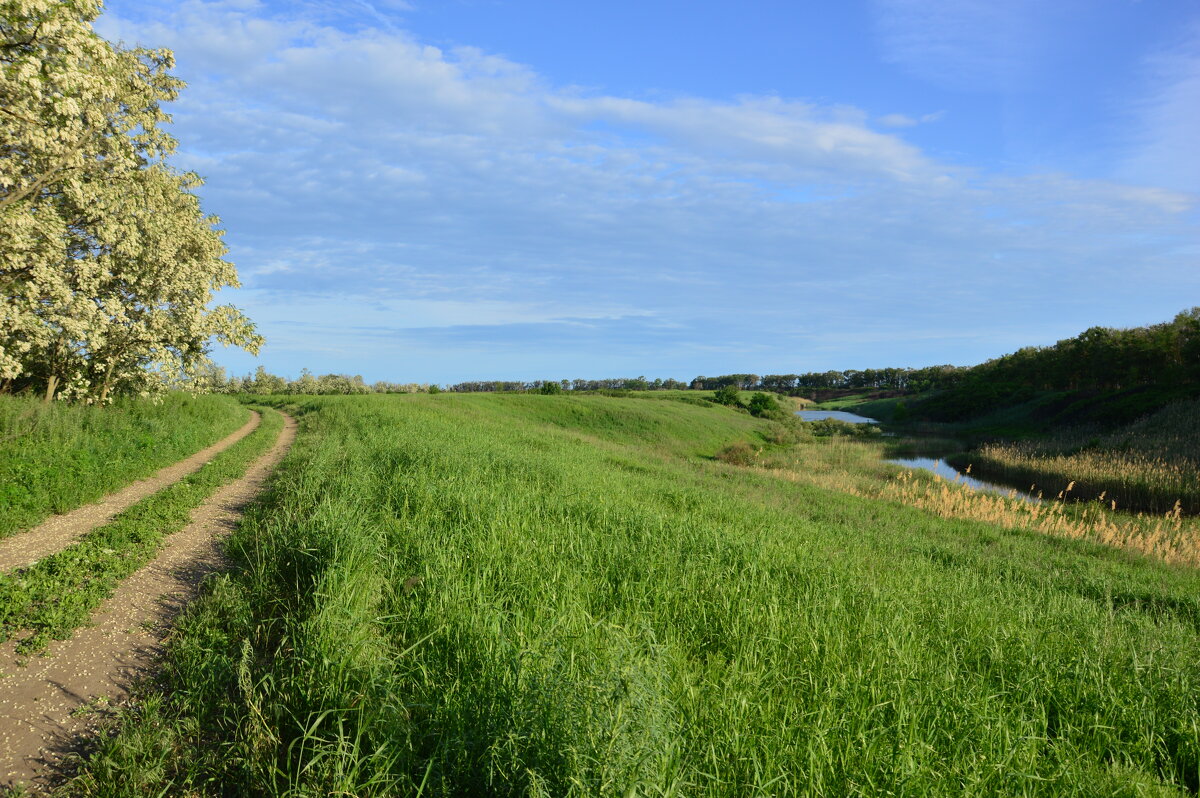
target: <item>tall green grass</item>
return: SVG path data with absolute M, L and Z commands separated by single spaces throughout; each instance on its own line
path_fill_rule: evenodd
M 156 402 L 143 399 L 118 399 L 112 406 L 102 407 L 56 402 L 46 406 L 34 398 L 0 395 L 0 538 L 32 526 L 54 513 L 61 513 L 87 503 L 193 453 L 232 433 L 248 420 L 248 412 L 229 396 L 194 396 L 178 393 Z
M 1184 795 L 1200 785 L 1200 577 L 1096 546 L 937 517 L 901 505 L 835 493 L 711 459 L 725 445 L 759 434 L 754 420 L 726 409 L 595 397 L 443 396 L 319 398 L 301 401 L 301 438 L 264 499 L 229 542 L 237 570 L 215 581 L 182 623 L 160 684 L 101 746 L 71 790 L 74 794 L 473 795 Z

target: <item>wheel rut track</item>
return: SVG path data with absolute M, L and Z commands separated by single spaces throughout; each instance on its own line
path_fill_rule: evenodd
M 161 469 L 152 476 L 136 481 L 98 501 L 52 517 L 32 528 L 0 540 L 0 573 L 30 566 L 39 560 L 65 548 L 92 530 L 109 522 L 130 506 L 197 471 L 215 456 L 247 436 L 256 429 L 261 420 L 260 414 L 252 410 L 252 416 L 242 427 L 230 435 L 182 460 Z
M 252 463 L 242 477 L 222 487 L 194 510 L 188 526 L 170 536 L 156 559 L 123 581 L 112 596 L 92 615 L 92 625 L 78 630 L 71 639 L 50 644 L 45 657 L 18 657 L 13 640 L 0 647 L 0 789 L 21 784 L 38 791 L 51 785 L 64 757 L 77 749 L 82 736 L 93 730 L 96 714 L 79 711 L 114 704 L 126 697 L 132 684 L 151 673 L 162 652 L 162 642 L 175 616 L 196 596 L 201 580 L 224 564 L 218 542 L 230 532 L 294 441 L 297 425 L 292 418 L 284 414 L 284 426 L 271 449 Z

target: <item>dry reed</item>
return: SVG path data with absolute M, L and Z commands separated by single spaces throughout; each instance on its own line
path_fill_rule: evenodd
M 782 478 L 854 495 L 899 501 L 945 517 L 977 520 L 1002 526 L 1102 544 L 1132 551 L 1171 563 L 1200 567 L 1200 520 L 1184 515 L 1181 503 L 1176 501 L 1168 511 L 1156 514 L 1117 512 L 1119 505 L 1103 490 L 1090 502 L 1074 502 L 1078 484 L 1071 480 L 1052 498 L 1043 498 L 1032 484 L 1030 495 L 1043 500 L 1033 501 L 1020 497 L 1015 489 L 1006 494 L 978 491 L 956 481 L 909 470 L 896 475 L 893 468 L 879 460 L 876 446 L 838 438 L 824 445 L 810 443 L 759 461 L 755 464 Z

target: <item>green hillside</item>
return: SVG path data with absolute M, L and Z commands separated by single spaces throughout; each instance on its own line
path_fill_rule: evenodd
M 301 420 L 301 435 L 268 495 L 236 533 L 229 550 L 236 568 L 191 609 L 172 645 L 167 671 L 70 789 L 77 794 L 502 795 L 1187 795 L 1200 785 L 1200 575 L 1116 550 L 971 521 L 947 519 L 902 504 L 821 489 L 770 470 L 727 465 L 712 456 L 735 441 L 762 442 L 768 424 L 727 408 L 603 397 L 442 395 L 280 398 Z M 830 441 L 801 438 L 792 451 L 797 462 L 828 470 L 817 449 Z

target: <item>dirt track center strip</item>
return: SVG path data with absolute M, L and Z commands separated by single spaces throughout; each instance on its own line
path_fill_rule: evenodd
M 202 578 L 222 565 L 217 543 L 236 523 L 246 505 L 260 492 L 271 472 L 289 448 L 295 436 L 296 422 L 284 416 L 282 427 L 266 454 L 258 444 L 263 434 L 239 448 L 238 462 L 255 458 L 243 475 L 221 486 L 190 512 L 191 521 L 168 538 L 166 546 L 153 560 L 120 583 L 113 594 L 90 618 L 93 624 L 77 632 L 68 640 L 52 643 L 47 652 L 51 657 L 26 662 L 12 642 L 0 647 L 0 783 L 0 788 L 37 781 L 51 772 L 63 754 L 73 749 L 78 735 L 87 731 L 89 723 L 81 708 L 106 706 L 125 695 L 133 680 L 146 673 L 159 654 L 161 642 L 172 618 L 194 597 Z M 273 413 L 261 433 L 268 433 L 279 427 L 280 417 Z
M 108 523 L 119 514 L 134 504 L 197 471 L 219 454 L 251 434 L 260 424 L 261 414 L 252 411 L 252 416 L 241 428 L 225 438 L 172 465 L 165 467 L 149 478 L 136 481 L 96 502 L 50 518 L 35 527 L 0 541 L 0 572 L 27 567 L 47 556 L 61 550 L 94 529 Z

